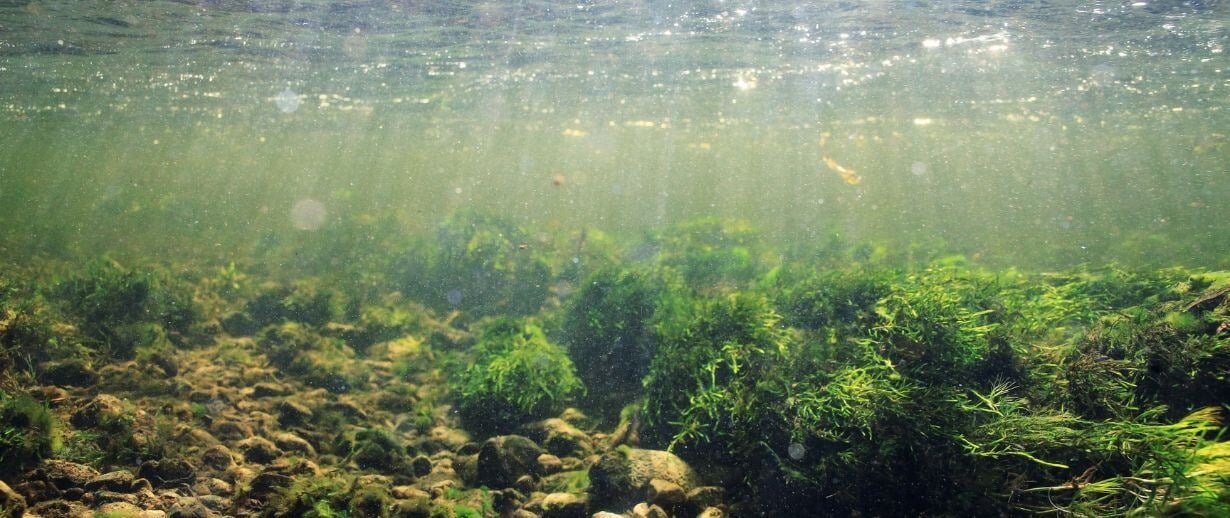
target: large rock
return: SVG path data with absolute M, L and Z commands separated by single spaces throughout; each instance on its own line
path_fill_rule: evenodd
M 0 518 L 20 518 L 24 513 L 26 509 L 26 503 L 24 498 L 13 490 L 4 482 L 0 480 Z
M 686 462 L 670 452 L 622 447 L 602 455 L 589 471 L 591 483 L 589 493 L 592 503 L 599 508 L 622 511 L 634 505 L 650 486 L 651 481 L 657 479 L 677 485 L 685 492 L 698 485 L 697 475 Z
M 575 495 L 568 493 L 551 493 L 544 497 L 541 504 L 543 518 L 584 518 L 588 516 L 587 512 L 587 502 L 585 497 Z
M 62 460 L 49 459 L 44 461 L 36 473 L 27 478 L 45 480 L 51 483 L 60 490 L 66 490 L 72 488 L 83 488 L 90 481 L 100 476 L 96 470 L 86 465 Z
M 525 435 L 543 445 L 549 452 L 558 456 L 569 456 L 584 457 L 593 451 L 593 445 L 589 435 L 566 420 L 558 418 L 550 418 L 523 426 L 521 430 Z
M 41 365 L 41 372 L 38 377 L 42 383 L 51 385 L 84 387 L 96 384 L 100 376 L 88 364 L 79 359 L 70 359 L 62 361 L 48 362 Z
M 479 450 L 477 462 L 477 479 L 480 484 L 493 488 L 503 488 L 512 486 L 520 477 L 530 474 L 537 466 L 537 458 L 545 452 L 531 440 L 526 437 L 515 435 L 493 437 L 484 442 Z
M 125 409 L 121 400 L 114 396 L 107 394 L 99 394 L 71 416 L 70 421 L 76 428 L 95 428 L 120 433 L 124 432 L 130 426 L 131 417 Z

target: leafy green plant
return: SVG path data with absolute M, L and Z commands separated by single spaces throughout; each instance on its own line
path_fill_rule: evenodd
M 560 411 L 566 401 L 584 389 L 575 374 L 573 364 L 564 351 L 546 339 L 540 327 L 528 320 L 504 318 L 488 323 L 474 349 L 473 362 L 454 377 L 451 384 L 458 401 L 458 409 L 463 420 L 471 429 L 486 433 L 505 433 L 530 420 L 547 417 Z

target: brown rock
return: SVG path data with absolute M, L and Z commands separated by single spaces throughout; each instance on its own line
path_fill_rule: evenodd
M 107 394 L 99 394 L 84 406 L 75 412 L 70 418 L 70 423 L 79 428 L 96 428 L 109 431 L 122 432 L 131 425 L 131 416 L 127 413 L 121 400 L 114 396 Z
M 134 475 L 127 471 L 113 471 L 98 476 L 86 483 L 84 487 L 88 491 L 97 491 L 102 489 L 124 493 L 133 491 L 133 483 L 135 479 Z
M 241 441 L 236 445 L 238 449 L 244 456 L 246 460 L 250 462 L 263 464 L 268 463 L 276 459 L 282 455 L 282 451 L 272 442 L 260 436 L 255 436 Z
M 234 459 L 230 451 L 226 446 L 220 445 L 215 445 L 204 451 L 201 455 L 201 460 L 204 465 L 219 471 L 226 470 L 234 465 Z
M 531 439 L 516 435 L 508 435 L 494 437 L 485 441 L 479 451 L 477 461 L 477 479 L 480 484 L 493 488 L 502 488 L 511 486 L 521 477 L 529 474 L 537 466 L 537 458 L 544 453 Z
M 543 454 L 538 456 L 537 461 L 536 472 L 540 475 L 545 476 L 560 472 L 563 468 L 563 464 L 559 457 L 548 453 Z
M 0 480 L 0 518 L 20 518 L 24 513 L 26 509 L 26 503 L 24 498 L 12 489 L 4 482 Z
M 27 516 L 31 514 L 43 518 L 91 518 L 94 514 L 87 507 L 80 503 L 61 500 L 48 500 L 36 504 L 29 509 Z
M 543 518 L 583 518 L 587 516 L 587 507 L 588 503 L 586 498 L 568 493 L 552 493 L 545 496 L 541 502 L 542 514 Z
M 652 479 L 650 482 L 646 492 L 647 500 L 651 503 L 659 506 L 665 509 L 675 509 L 686 501 L 686 495 L 682 487 L 672 482 L 660 479 Z
M 49 459 L 44 461 L 41 466 L 37 469 L 34 477 L 48 481 L 61 490 L 84 487 L 89 481 L 99 476 L 99 472 L 88 466 L 62 460 Z
M 301 404 L 287 400 L 279 403 L 277 407 L 278 417 L 279 423 L 285 426 L 297 426 L 305 424 L 313 419 L 314 415 L 311 409 Z
M 275 445 L 283 451 L 301 454 L 305 456 L 314 457 L 316 453 L 315 449 L 309 442 L 295 434 L 287 432 L 278 432 L 273 435 L 273 441 Z
M 699 513 L 697 518 L 724 518 L 728 515 L 718 507 L 708 507 Z

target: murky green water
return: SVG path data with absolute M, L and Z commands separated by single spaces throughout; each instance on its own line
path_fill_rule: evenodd
M 305 198 L 321 202 L 328 221 L 394 211 L 413 227 L 427 229 L 458 207 L 482 207 L 538 227 L 568 231 L 589 225 L 626 236 L 698 215 L 743 216 L 786 244 L 839 233 L 853 240 L 928 243 L 1005 264 L 1066 265 L 1085 261 L 1224 266 L 1230 259 L 1230 141 L 1227 6 L 1217 0 L 1125 2 L 1048 2 L 669 2 L 591 3 L 518 2 L 462 3 L 281 1 L 7 2 L 0 6 L 0 211 L 7 255 L 19 257 L 33 249 L 91 252 L 118 248 L 153 255 L 188 249 L 239 250 L 267 236 L 294 232 L 290 209 Z

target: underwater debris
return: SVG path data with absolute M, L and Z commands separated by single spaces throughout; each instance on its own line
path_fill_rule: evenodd
M 841 165 L 831 158 L 825 155 L 822 159 L 826 166 L 831 170 L 839 175 L 846 184 L 854 186 L 861 183 L 862 179 L 854 170 Z

